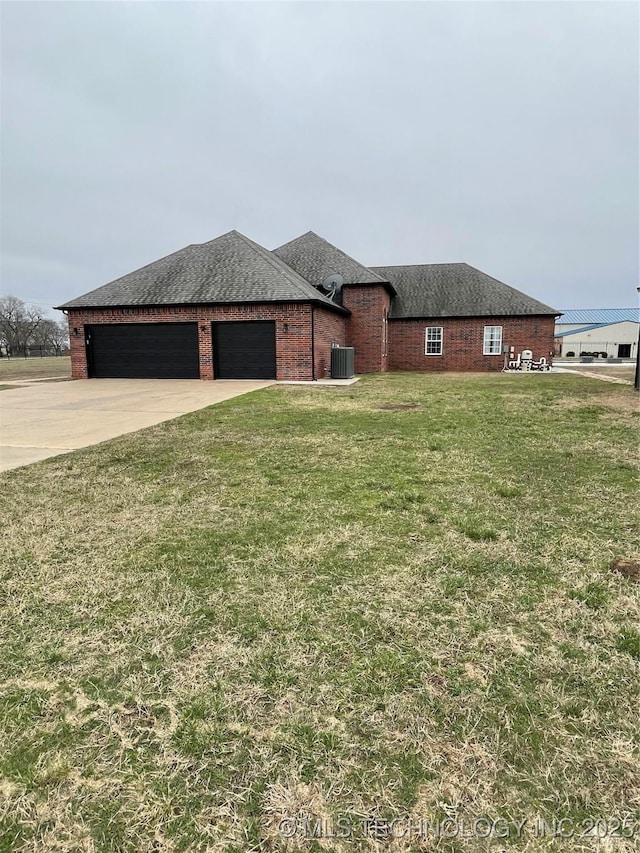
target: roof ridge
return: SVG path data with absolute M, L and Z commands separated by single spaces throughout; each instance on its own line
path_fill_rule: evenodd
M 538 299 L 510 285 L 478 268 L 471 265 L 465 262 L 464 265 L 480 273 L 495 282 L 515 293 L 541 305 L 551 310 L 555 310 L 556 315 L 559 316 L 560 312 L 555 309 L 545 303 L 543 303 Z
M 386 281 L 369 267 L 365 265 L 338 247 L 331 243 L 325 238 L 312 231 L 306 232 L 311 234 L 332 248 L 339 252 L 351 261 L 366 270 L 372 272 L 381 281 Z
M 251 248 L 259 253 L 276 271 L 285 276 L 294 287 L 306 298 L 310 298 L 311 294 L 303 289 L 296 278 L 309 287 L 314 293 L 313 298 L 327 299 L 321 293 L 294 270 L 285 262 L 278 258 L 277 263 L 272 252 L 234 229 L 235 233 L 239 237 Z
M 270 251 L 274 252 L 278 249 L 282 249 L 299 240 L 303 237 L 305 237 L 310 234 L 317 237 L 320 236 L 311 230 L 309 230 L 294 238 L 281 245 L 276 247 L 276 249 Z
M 259 254 L 277 271 L 285 275 L 294 286 L 299 290 L 299 283 L 291 278 L 288 274 L 290 268 L 285 264 L 286 269 L 282 270 L 273 259 L 269 250 L 261 246 L 240 232 L 236 232 L 234 228 L 234 233 L 246 243 L 251 248 Z M 263 255 L 262 252 L 267 253 L 267 257 Z M 292 269 L 291 272 L 295 272 Z
M 526 293 L 491 276 L 465 262 L 437 264 L 416 264 L 388 268 L 387 273 L 392 284 L 396 286 L 399 298 L 393 305 L 391 315 L 393 319 L 414 317 L 475 316 L 558 315 L 558 311 Z
M 382 282 L 387 282 L 371 268 L 347 253 L 342 249 L 326 239 L 312 230 L 308 230 L 302 234 L 282 245 L 277 247 L 275 251 L 283 249 L 309 235 L 314 237 L 342 255 L 357 266 L 366 271 L 373 274 L 375 280 Z
M 418 267 L 449 266 L 463 266 L 461 265 L 471 266 L 467 262 L 460 261 L 456 262 L 439 262 L 435 263 L 401 264 L 373 265 L 370 269 L 392 269 L 414 267 Z M 478 268 L 470 267 L 474 270 Z

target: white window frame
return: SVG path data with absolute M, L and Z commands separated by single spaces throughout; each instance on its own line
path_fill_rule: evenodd
M 431 326 L 425 328 L 425 356 L 443 356 L 443 326 Z M 429 344 L 435 344 L 439 344 L 439 352 L 429 352 Z M 437 337 L 430 339 L 429 334 L 431 332 L 437 332 L 439 333 Z
M 491 356 L 502 355 L 503 327 L 501 326 L 484 326 L 483 341 L 483 356 Z M 495 338 L 495 330 L 499 330 L 499 335 Z

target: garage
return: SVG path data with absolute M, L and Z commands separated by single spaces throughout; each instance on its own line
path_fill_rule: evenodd
M 199 379 L 198 331 L 196 323 L 124 323 L 120 324 L 94 324 L 85 327 L 89 376 L 93 378 L 146 378 L 169 379 Z
M 216 322 L 212 323 L 215 373 L 216 379 L 276 379 L 276 364 L 275 321 L 253 321 L 239 322 Z
M 204 244 L 192 244 L 59 306 L 69 319 L 72 377 L 162 378 L 239 379 L 312 381 L 315 361 L 323 373 L 333 341 L 344 341 L 350 311 L 338 304 L 277 256 L 234 230 Z

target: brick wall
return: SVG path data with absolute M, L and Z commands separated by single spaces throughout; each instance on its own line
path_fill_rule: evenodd
M 532 349 L 534 360 L 544 356 L 550 363 L 553 351 L 555 321 L 553 316 L 533 316 L 525 317 L 447 318 L 412 320 L 393 320 L 389 322 L 389 368 L 396 370 L 439 371 L 501 371 L 504 364 L 504 355 L 483 356 L 484 325 L 503 326 L 503 344 L 513 346 L 516 354 L 524 349 Z M 429 326 L 443 326 L 443 352 L 441 356 L 425 355 L 425 329 Z
M 315 371 L 315 378 L 323 378 L 330 368 L 330 350 L 332 343 L 356 347 L 355 373 L 380 372 L 388 369 L 427 371 L 471 371 L 502 370 L 503 355 L 482 356 L 484 325 L 502 325 L 503 343 L 514 346 L 516 354 L 526 348 L 531 349 L 536 360 L 543 355 L 550 361 L 554 340 L 554 317 L 536 316 L 524 318 L 458 318 L 414 320 L 391 320 L 387 325 L 388 343 L 385 351 L 384 317 L 391 299 L 383 287 L 367 285 L 344 287 L 343 304 L 353 312 L 351 318 L 305 304 L 287 303 L 264 305 L 191 306 L 69 310 L 72 376 L 77 379 L 87 377 L 84 325 L 93 323 L 198 322 L 200 365 L 200 378 L 214 379 L 214 356 L 212 343 L 211 322 L 217 320 L 276 320 L 276 360 L 277 378 L 283 380 L 311 380 Z M 425 330 L 427 326 L 443 326 L 443 356 L 425 356 Z M 312 309 L 314 313 L 314 333 L 315 350 L 312 355 Z
M 330 375 L 331 355 L 331 348 L 334 343 L 340 346 L 346 346 L 346 328 L 348 317 L 316 307 L 314 311 L 314 344 L 315 378 L 320 379 Z
M 379 372 L 387 370 L 389 365 L 389 347 L 385 341 L 385 318 L 390 306 L 390 296 L 384 287 L 376 285 L 350 285 L 342 287 L 343 306 L 351 311 L 352 315 L 347 321 L 347 346 L 355 347 L 355 373 Z
M 118 323 L 197 322 L 198 328 L 201 379 L 210 380 L 214 378 L 214 360 L 211 321 L 254 320 L 276 320 L 276 362 L 277 378 L 283 380 L 312 380 L 311 323 L 311 306 L 306 304 L 286 303 L 276 303 L 267 305 L 251 304 L 242 305 L 150 307 L 69 310 L 68 318 L 70 331 L 72 375 L 74 379 L 88 378 L 84 329 L 85 324 Z M 336 314 L 336 318 L 344 325 L 344 320 Z M 331 314 L 324 311 L 318 313 Z

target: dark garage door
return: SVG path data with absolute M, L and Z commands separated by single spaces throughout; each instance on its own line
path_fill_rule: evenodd
M 249 322 L 213 322 L 213 338 L 215 365 L 215 379 L 276 379 L 275 325 L 274 321 L 251 321 Z
M 103 324 L 87 326 L 86 331 L 90 376 L 94 378 L 147 378 L 170 379 L 199 379 L 198 335 L 196 323 L 158 323 L 128 324 Z

